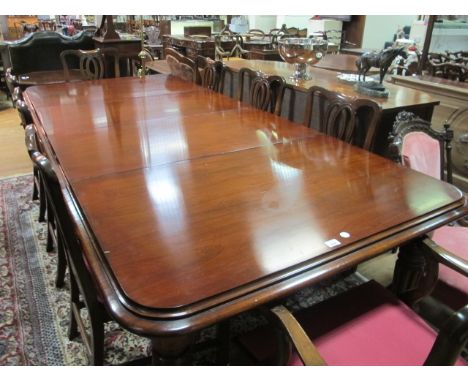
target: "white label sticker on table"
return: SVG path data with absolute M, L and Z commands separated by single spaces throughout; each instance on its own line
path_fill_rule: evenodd
M 339 241 L 335 239 L 333 239 L 326 241 L 325 244 L 327 246 L 330 248 L 337 246 L 341 244 L 340 241 Z

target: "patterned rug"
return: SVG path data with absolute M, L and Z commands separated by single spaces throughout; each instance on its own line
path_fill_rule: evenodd
M 69 312 L 69 297 L 68 274 L 65 287 L 61 289 L 55 288 L 54 283 L 56 268 L 56 252 L 46 252 L 46 223 L 38 223 L 38 203 L 31 200 L 33 179 L 31 174 L 10 178 L 0 179 L 0 365 L 87 365 L 88 361 L 83 344 L 80 339 L 69 341 L 67 335 Z M 116 322 L 106 323 L 105 350 L 105 364 L 120 364 L 150 355 L 150 345 L 148 340 L 135 335 L 123 329 Z M 361 279 L 354 274 L 345 278 L 322 283 L 314 287 L 305 289 L 286 300 L 286 305 L 293 311 L 306 307 L 361 283 Z M 239 316 L 232 321 L 232 331 L 234 335 L 265 323 L 262 317 L 250 313 Z M 192 356 L 194 365 L 207 365 L 214 364 L 214 350 L 206 350 Z M 199 343 L 212 339 L 215 333 L 214 328 L 208 328 L 200 333 Z

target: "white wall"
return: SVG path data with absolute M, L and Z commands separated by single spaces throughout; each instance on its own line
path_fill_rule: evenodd
M 277 28 L 281 28 L 281 26 L 285 23 L 287 28 L 294 27 L 301 29 L 309 27 L 308 26 L 308 22 L 311 16 L 311 15 L 306 16 L 288 15 L 284 15 L 280 16 L 277 16 L 277 21 L 276 26 Z
M 417 19 L 417 15 L 387 15 L 383 16 L 379 15 L 367 15 L 364 31 L 362 44 L 362 48 L 367 49 L 383 49 L 385 42 L 389 41 L 393 41 L 393 37 L 398 29 L 408 25 L 411 26 L 413 21 Z
M 288 28 L 293 27 L 300 28 L 298 29 L 308 28 L 310 16 L 284 15 L 270 16 L 272 15 L 248 15 L 249 23 L 249 29 L 260 29 L 267 32 L 275 28 L 281 28 L 284 23 Z
M 416 15 L 387 15 L 383 16 L 377 15 L 367 15 L 363 38 L 362 47 L 365 49 L 382 49 L 386 41 L 392 41 L 394 33 L 400 28 L 407 25 L 412 25 L 413 21 L 418 19 Z M 307 28 L 310 26 L 309 19 L 313 16 L 283 15 L 272 16 L 258 15 L 248 15 L 250 29 L 260 29 L 266 32 L 273 28 L 280 28 L 284 23 L 288 27 Z
M 3 39 L 7 39 L 8 37 L 8 29 L 7 16 L 5 15 L 0 15 L 0 20 L 1 34 L 3 37 Z
M 276 28 L 276 26 L 277 16 L 265 16 L 261 15 L 253 16 L 255 15 L 250 15 L 248 16 L 249 22 L 249 29 L 259 29 L 265 32 L 269 32 L 272 29 Z

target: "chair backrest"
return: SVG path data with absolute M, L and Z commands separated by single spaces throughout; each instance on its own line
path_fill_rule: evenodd
M 251 53 L 243 48 L 243 39 L 241 35 L 233 34 L 221 34 L 216 36 L 215 37 L 215 59 L 221 61 L 225 58 L 229 59 L 231 57 L 244 57 Z M 226 46 L 230 47 L 230 49 L 226 50 L 225 47 Z
M 464 51 L 463 50 L 459 51 L 453 51 L 455 52 L 446 51 L 446 55 L 447 55 L 450 62 L 452 63 L 456 63 L 466 65 L 464 66 L 468 65 L 468 51 Z
M 437 131 L 432 128 L 430 122 L 424 120 L 410 112 L 403 111 L 398 114 L 394 123 L 392 131 L 389 136 L 390 143 L 389 148 L 389 153 L 392 159 L 401 164 L 413 169 L 442 180 L 452 183 L 451 142 L 453 138 L 453 133 L 448 124 L 444 124 L 444 131 Z
M 11 93 L 13 106 L 16 106 L 16 104 L 18 100 L 24 100 L 23 93 L 23 92 L 19 86 L 15 86 L 12 91 Z M 10 82 L 9 80 L 8 82 Z
M 76 225 L 72 216 L 69 210 L 56 173 L 49 159 L 37 150 L 36 135 L 32 124 L 25 129 L 25 140 L 29 155 L 34 165 L 38 168 L 47 198 L 48 202 L 47 206 L 49 213 L 52 213 L 55 218 L 55 223 L 57 228 L 58 246 L 65 251 L 68 266 L 73 273 L 81 291 L 84 296 L 84 300 L 89 309 L 90 304 L 97 304 L 97 294 L 95 285 L 84 260 L 82 247 L 76 233 Z
M 250 37 L 257 40 L 259 39 L 263 40 L 265 38 L 265 34 L 262 30 L 258 29 L 250 29 L 248 32 L 247 31 L 248 35 L 252 35 Z
M 215 36 L 214 41 L 215 39 L 215 59 L 217 60 L 221 60 L 221 62 L 223 58 L 227 58 L 230 57 L 230 50 L 226 51 L 223 46 L 223 42 L 227 40 L 232 41 L 232 34 L 223 33 L 219 33 L 221 34 Z
M 457 80 L 461 82 L 465 82 L 468 77 L 468 66 L 458 63 L 446 63 L 442 65 L 444 66 L 443 70 L 443 77 L 447 79 L 453 80 Z
M 228 66 L 223 64 L 219 86 L 218 88 L 220 93 L 221 93 L 232 98 L 238 97 L 237 93 L 236 85 L 238 85 L 238 73 Z
M 439 63 L 433 60 L 428 60 L 427 69 L 430 75 L 447 79 L 465 82 L 468 77 L 468 66 L 460 63 L 452 62 L 443 62 Z
M 60 53 L 60 57 L 63 67 L 65 80 L 68 82 L 71 79 L 70 74 L 71 61 L 75 58 L 75 63 L 77 57 L 79 61 L 78 67 L 80 72 L 80 76 L 82 80 L 89 80 L 102 79 L 104 76 L 104 70 L 105 70 L 103 57 L 100 49 L 96 49 L 94 50 L 66 50 Z
M 280 29 L 277 28 L 271 29 L 269 33 L 271 37 L 271 41 L 272 49 L 277 49 L 278 45 L 278 40 L 282 38 L 293 37 L 297 37 L 297 29 L 298 28 L 287 28 L 285 23 L 284 23 Z M 289 33 L 289 29 L 292 32 L 296 32 L 296 33 L 292 34 Z
M 278 43 L 278 39 L 284 37 L 286 34 L 286 29 L 284 28 L 278 29 L 280 28 L 274 28 L 269 31 L 270 40 L 272 49 L 276 49 L 278 46 L 277 41 Z M 284 24 L 283 27 L 285 27 Z
M 230 57 L 240 57 L 240 58 L 244 57 L 248 57 L 250 51 L 244 49 L 243 37 L 240 35 L 233 35 L 232 37 L 234 42 L 234 46 L 231 50 Z
M 238 101 L 244 101 L 244 86 L 247 79 L 248 85 L 248 102 L 253 106 L 262 110 L 271 112 L 280 115 L 281 111 L 281 107 L 283 99 L 285 87 L 285 81 L 283 77 L 269 75 L 246 68 L 242 68 L 239 72 Z
M 306 38 L 307 36 L 307 28 L 303 28 L 298 30 L 297 35 L 300 38 Z
M 291 27 L 286 29 L 288 35 L 297 37 L 298 35 L 299 29 L 295 27 Z
M 428 55 L 428 60 L 434 62 L 432 63 L 438 64 L 451 61 L 448 55 L 443 53 L 437 53 L 429 52 Z
M 24 100 L 20 99 L 18 99 L 15 105 L 15 106 L 18 111 L 19 117 L 20 115 L 21 124 L 25 129 L 27 125 L 34 123 L 33 122 L 31 113 Z
M 186 57 L 174 49 L 172 48 L 166 48 L 164 52 L 166 59 L 166 61 L 170 69 L 171 74 L 186 81 L 193 82 L 198 84 L 202 83 L 196 62 L 187 57 Z
M 356 99 L 350 99 L 338 93 L 330 91 L 318 86 L 313 86 L 308 90 L 307 103 L 304 118 L 304 125 L 308 127 L 312 127 L 323 133 L 337 138 L 346 142 L 370 151 L 372 150 L 378 124 L 380 120 L 381 110 L 378 104 L 371 100 L 362 98 Z
M 28 153 L 32 160 L 32 157 L 35 152 L 39 152 L 40 153 L 38 148 L 35 130 L 34 125 L 30 124 L 26 126 L 25 127 L 25 143 Z
M 201 86 L 219 92 L 220 90 L 220 86 L 222 82 L 222 78 L 224 69 L 224 65 L 221 61 L 217 61 L 201 56 L 197 56 L 197 66 L 202 67 L 201 72 Z
M 145 32 L 148 37 L 148 42 L 151 44 L 159 44 L 161 43 L 160 34 L 160 28 L 152 25 L 150 26 L 145 28 Z

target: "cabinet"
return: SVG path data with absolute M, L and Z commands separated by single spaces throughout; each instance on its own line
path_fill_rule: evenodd
M 164 49 L 168 47 L 171 48 L 171 47 L 177 50 L 184 55 L 193 60 L 196 60 L 197 56 L 199 55 L 212 58 L 213 60 L 215 57 L 215 43 L 212 37 L 204 39 L 194 38 L 186 36 L 178 35 L 165 35 L 162 39 Z M 233 41 L 222 42 L 223 49 L 228 50 L 232 49 L 234 45 Z

